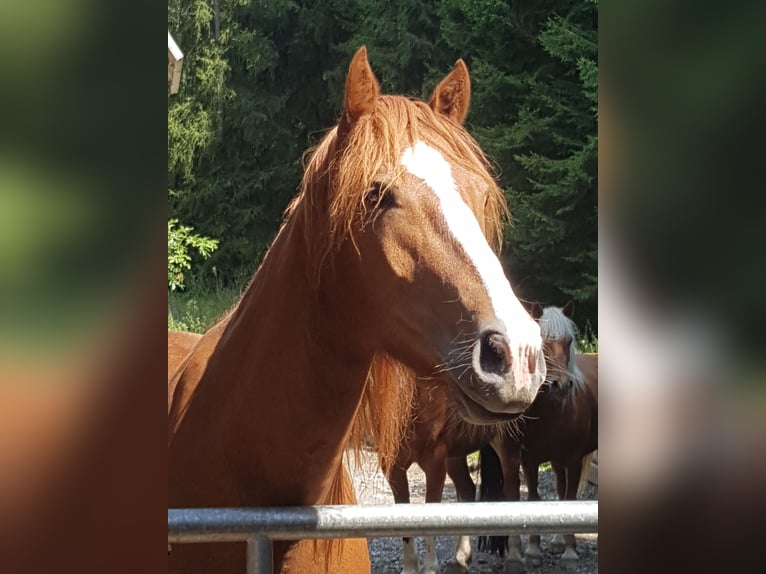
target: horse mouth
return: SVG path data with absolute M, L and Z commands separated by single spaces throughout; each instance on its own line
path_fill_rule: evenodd
M 505 412 L 497 412 L 489 410 L 470 397 L 466 392 L 461 389 L 459 384 L 451 383 L 449 386 L 451 390 L 455 409 L 463 419 L 472 424 L 478 424 L 482 425 L 502 423 L 512 421 L 518 418 L 523 412 L 523 408 L 517 412 L 513 413 Z

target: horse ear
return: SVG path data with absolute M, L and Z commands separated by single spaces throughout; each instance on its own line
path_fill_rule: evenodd
M 572 300 L 571 300 L 567 302 L 567 304 L 562 308 L 562 312 L 566 317 L 571 318 L 574 310 L 574 304 Z
M 350 63 L 346 81 L 343 118 L 347 122 L 352 124 L 363 116 L 372 112 L 379 94 L 379 85 L 368 62 L 366 46 L 362 46 L 355 53 Z
M 531 309 L 531 314 L 534 319 L 537 320 L 541 317 L 543 313 L 543 309 L 540 303 L 536 302 L 532 304 Z
M 428 103 L 433 111 L 444 115 L 458 123 L 462 124 L 467 114 L 470 100 L 470 79 L 467 67 L 463 60 L 459 59 L 455 64 L 453 69 L 436 87 Z

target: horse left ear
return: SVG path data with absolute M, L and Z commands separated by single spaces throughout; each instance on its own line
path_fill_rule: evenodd
M 366 46 L 362 46 L 355 53 L 350 64 L 346 80 L 343 117 L 343 121 L 351 125 L 363 116 L 372 113 L 380 91 L 378 82 L 368 62 Z
M 470 100 L 470 79 L 467 67 L 463 60 L 459 59 L 455 64 L 453 69 L 436 87 L 429 101 L 430 106 L 434 112 L 442 114 L 456 122 L 462 124 L 467 114 Z
M 574 304 L 572 300 L 571 300 L 567 302 L 567 304 L 562 308 L 562 312 L 566 317 L 571 318 L 574 310 Z

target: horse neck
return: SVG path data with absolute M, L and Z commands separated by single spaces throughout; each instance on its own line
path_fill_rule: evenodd
M 294 217 L 280 233 L 237 308 L 220 328 L 211 330 L 211 356 L 198 358 L 207 363 L 197 385 L 195 403 L 186 414 L 176 440 L 184 426 L 202 423 L 215 420 L 218 439 L 210 442 L 210 448 L 225 451 L 226 471 L 237 475 L 227 477 L 235 484 L 253 485 L 248 491 L 237 493 L 238 504 L 307 504 L 349 502 L 336 499 L 342 489 L 342 456 L 363 390 L 373 353 L 360 348 L 351 329 L 342 324 L 332 301 L 344 301 L 344 281 L 328 278 L 319 291 L 311 284 L 308 255 L 300 218 Z M 188 447 L 200 449 L 199 443 Z
M 583 361 L 593 361 L 592 356 L 584 355 L 576 355 L 576 360 L 578 364 L 578 372 L 581 379 L 580 392 L 591 409 L 597 410 L 598 400 L 598 383 L 597 370 L 593 372 L 592 363 L 587 366 L 580 364 Z

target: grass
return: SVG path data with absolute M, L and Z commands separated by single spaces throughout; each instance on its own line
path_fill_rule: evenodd
M 208 329 L 226 312 L 235 304 L 240 295 L 240 291 L 229 288 L 217 287 L 206 289 L 190 289 L 186 291 L 168 292 L 168 330 L 185 331 L 203 333 Z
M 467 460 L 468 465 L 469 469 L 474 470 L 479 469 L 479 450 L 468 455 Z M 550 462 L 544 462 L 539 467 L 539 471 L 542 472 L 550 471 L 552 468 Z
M 577 344 L 578 352 L 583 353 L 598 353 L 598 338 L 593 332 L 589 324 L 580 331 L 580 335 L 577 340 Z

